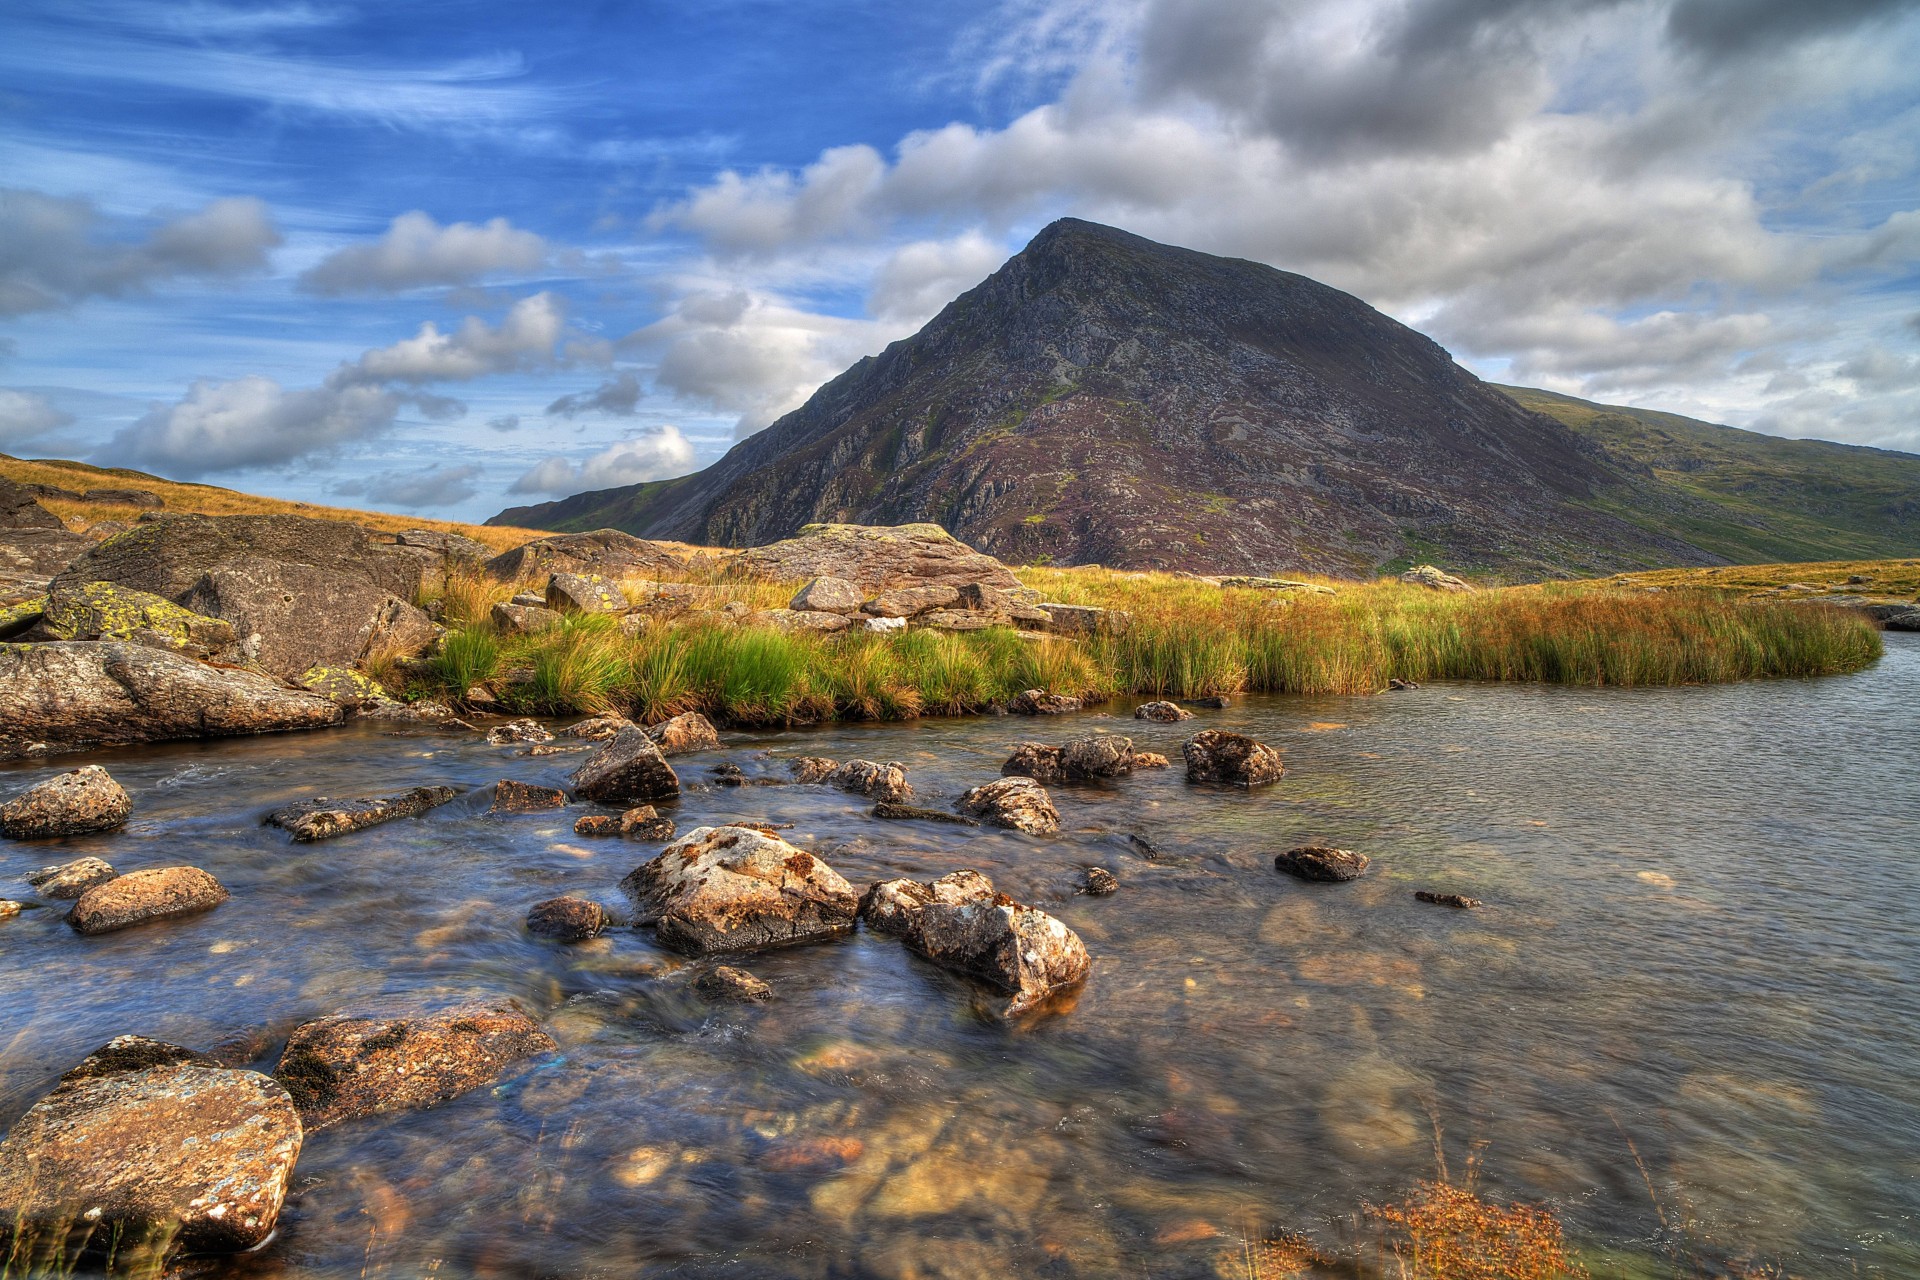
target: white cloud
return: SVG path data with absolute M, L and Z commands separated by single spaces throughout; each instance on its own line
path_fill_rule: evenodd
M 683 475 L 694 468 L 693 446 L 674 425 L 663 425 L 644 434 L 619 441 L 577 464 L 559 454 L 546 458 L 515 481 L 508 492 L 519 494 L 539 494 L 560 497 L 580 492 L 612 488 Z
M 935 314 L 960 293 L 981 282 L 1004 262 L 1007 255 L 1001 246 L 977 231 L 969 231 L 950 240 L 920 240 L 896 248 L 875 274 L 868 300 L 868 311 L 877 317 L 920 323 Z
M 161 221 L 139 236 L 135 226 L 106 218 L 90 200 L 56 198 L 36 191 L 0 188 L 0 317 L 66 308 L 92 297 L 135 294 L 169 278 L 232 277 L 265 268 L 268 251 L 282 242 L 264 203 L 251 197 L 215 200 L 201 210 Z
M 474 496 L 478 491 L 476 482 L 485 472 L 478 464 L 444 465 L 436 464 L 411 471 L 389 471 L 376 474 L 362 481 L 350 481 L 333 486 L 335 492 L 346 495 L 363 496 L 375 504 L 412 510 L 452 506 Z
M 381 387 L 359 385 L 288 390 L 268 377 L 253 375 L 224 382 L 197 381 L 176 405 L 154 405 L 147 414 L 117 434 L 100 456 L 117 463 L 142 463 L 163 467 L 171 474 L 191 477 L 220 471 L 278 463 L 373 434 L 394 422 L 402 398 Z
M 637 411 L 641 390 L 637 375 L 631 371 L 622 371 L 614 378 L 602 384 L 592 392 L 575 393 L 560 397 L 548 405 L 545 411 L 548 415 L 572 418 L 584 413 L 595 412 L 618 416 L 633 416 Z
M 565 333 L 565 310 L 559 296 L 545 291 L 516 301 L 497 327 L 470 315 L 452 332 L 442 332 L 434 322 L 425 322 L 414 337 L 366 352 L 351 365 L 343 365 L 328 381 L 337 385 L 465 381 L 493 374 L 549 368 L 567 357 L 559 348 Z
M 335 251 L 299 277 L 300 289 L 323 295 L 394 293 L 422 287 L 466 285 L 499 272 L 534 272 L 546 264 L 551 250 L 538 234 L 516 228 L 499 216 L 483 224 L 459 222 L 443 226 L 423 211 L 412 211 L 396 217 L 385 234 L 370 244 L 355 245 Z
M 73 415 L 60 410 L 39 394 L 0 387 L 0 445 L 10 446 L 72 423 Z

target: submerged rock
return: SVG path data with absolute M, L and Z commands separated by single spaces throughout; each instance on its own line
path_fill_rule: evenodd
M 1119 882 L 1116 876 L 1106 868 L 1092 867 L 1086 870 L 1081 888 L 1083 893 L 1094 896 L 1103 896 L 1113 894 L 1119 887 Z
M 620 886 L 637 908 L 636 923 L 655 925 L 661 944 L 692 954 L 746 950 L 825 939 L 851 930 L 858 901 L 851 885 L 825 863 L 776 836 L 741 826 L 698 827 L 628 875 Z
M 131 813 L 131 799 L 122 787 L 101 767 L 91 764 L 40 783 L 0 807 L 0 834 L 13 839 L 34 839 L 78 835 L 111 830 L 124 825 Z
M 231 1253 L 252 1249 L 272 1235 L 305 1134 L 288 1091 L 264 1074 L 216 1067 L 184 1049 L 127 1036 L 112 1042 L 73 1071 L 13 1125 L 0 1147 L 0 1255 L 37 1273 L 41 1267 L 64 1272 L 82 1255 L 112 1251 L 122 1265 L 166 1252 Z
M 310 1132 L 348 1119 L 395 1111 L 428 1108 L 495 1081 L 516 1060 L 556 1049 L 555 1041 L 515 1007 L 478 1002 L 428 1014 L 335 1015 L 304 1024 L 292 1032 L 275 1074 L 292 1098 Z
M 451 786 L 416 787 L 394 796 L 337 800 L 322 797 L 296 803 L 270 813 L 264 822 L 288 831 L 296 842 L 313 842 L 346 834 L 398 819 L 419 815 L 452 800 L 457 793 Z
M 545 811 L 564 807 L 567 802 L 566 794 L 560 789 L 508 779 L 496 783 L 490 813 L 524 813 Z
M 1008 710 L 1014 714 L 1029 715 L 1043 715 L 1064 714 L 1081 710 L 1083 705 L 1079 698 L 1052 693 L 1039 689 L 1028 689 L 1016 695 L 1008 704 Z
M 882 819 L 895 820 L 915 820 L 973 827 L 981 825 L 977 820 L 966 816 L 941 810 L 927 808 L 881 800 L 871 811 L 871 816 Z
M 655 742 L 663 756 L 673 756 L 720 749 L 722 743 L 712 723 L 698 712 L 686 712 L 661 723 L 648 727 L 644 732 Z
M 803 784 L 824 783 L 839 767 L 839 763 L 832 759 L 821 757 L 798 757 L 789 761 L 789 770 L 795 782 Z
M 1276 855 L 1276 868 L 1304 880 L 1318 882 L 1344 882 L 1356 879 L 1364 873 L 1370 864 L 1370 858 L 1364 853 L 1321 846 L 1301 846 Z
M 1192 714 L 1170 701 L 1161 700 L 1142 704 L 1135 709 L 1133 718 L 1163 723 L 1171 723 L 1193 718 Z
M 912 800 L 913 790 L 906 778 L 905 766 L 898 761 L 882 764 L 866 760 L 852 760 L 835 767 L 823 780 L 839 789 L 870 798 L 899 803 Z
M 252 672 L 210 667 L 182 656 L 129 642 L 53 642 L 0 648 L 0 760 L 32 754 L 184 738 L 203 738 L 321 727 L 341 723 L 344 710 L 325 696 L 287 688 Z
M 677 798 L 680 793 L 679 779 L 657 745 L 644 731 L 636 726 L 622 729 L 579 768 L 573 778 L 576 790 L 584 798 L 606 802 L 663 800 Z
M 111 865 L 97 857 L 85 857 L 68 863 L 43 868 L 24 877 L 25 881 L 44 897 L 57 900 L 76 899 L 89 889 L 114 878 L 118 874 Z
M 1247 787 L 1269 784 L 1284 775 L 1284 766 L 1279 754 L 1273 748 L 1250 737 L 1221 730 L 1204 730 L 1187 741 L 1183 748 L 1188 782 L 1215 783 Z
M 543 901 L 534 905 L 529 911 L 525 925 L 531 933 L 567 942 L 586 940 L 601 933 L 610 923 L 605 909 L 595 902 L 569 895 Z
M 1471 909 L 1484 905 L 1479 899 L 1455 893 L 1439 893 L 1421 890 L 1414 893 L 1416 900 L 1426 903 L 1460 909 Z
M 772 998 L 773 990 L 767 983 L 747 971 L 731 966 L 721 965 L 702 973 L 693 983 L 695 991 L 709 1001 L 764 1002 Z
M 959 810 L 990 824 L 1033 834 L 1052 832 L 1059 828 L 1059 815 L 1044 787 L 1028 777 L 1005 777 L 966 791 L 957 802 Z
M 194 867 L 182 866 L 134 871 L 88 888 L 80 895 L 68 917 L 69 924 L 82 935 L 98 935 L 153 921 L 200 913 L 215 908 L 228 900 L 228 892 L 210 873 Z

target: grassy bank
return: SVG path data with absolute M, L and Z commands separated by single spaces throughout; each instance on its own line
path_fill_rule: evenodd
M 974 633 L 788 634 L 765 628 L 658 622 L 628 636 L 607 617 L 574 617 L 538 636 L 499 636 L 484 620 L 491 603 L 513 588 L 478 582 L 451 583 L 445 609 L 458 629 L 444 647 L 433 678 L 417 683 L 414 693 L 456 697 L 475 684 L 489 683 L 512 710 L 551 714 L 611 710 L 650 720 L 692 709 L 741 723 L 808 723 L 837 717 L 890 719 L 976 712 L 1034 686 L 1095 701 L 1122 695 L 1193 697 L 1224 693 L 1370 693 L 1400 679 L 1512 680 L 1611 686 L 1675 685 L 1859 670 L 1881 654 L 1879 635 L 1858 614 L 1824 607 L 1740 600 L 1702 590 L 1650 593 L 1590 584 L 1553 584 L 1453 596 L 1389 582 L 1337 585 L 1333 594 L 1232 589 L 1168 575 L 1033 569 L 1021 575 L 1049 599 L 1128 610 L 1134 622 L 1123 634 L 1032 639 L 1003 628 Z M 740 600 L 758 609 L 783 605 L 792 587 L 710 579 L 699 585 L 705 606 Z

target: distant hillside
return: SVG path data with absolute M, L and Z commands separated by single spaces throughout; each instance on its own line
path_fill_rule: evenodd
M 1675 534 L 1705 551 L 1737 564 L 1898 557 L 1920 554 L 1920 455 L 1822 441 L 1785 439 L 1656 411 L 1595 403 L 1536 389 L 1500 387 L 1522 405 L 1560 420 L 1601 451 L 1613 467 L 1636 482 L 1600 495 L 1599 505 L 1630 521 Z

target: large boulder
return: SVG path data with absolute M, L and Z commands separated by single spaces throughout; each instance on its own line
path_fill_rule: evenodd
M 41 505 L 32 491 L 13 481 L 0 476 L 0 528 L 10 529 L 29 528 L 64 529 L 65 525 L 61 518 Z
M 719 749 L 722 743 L 712 723 L 699 712 L 687 712 L 645 729 L 645 733 L 659 748 L 661 754 L 668 757 Z
M 996 891 L 990 880 L 978 871 L 962 870 L 926 883 L 903 879 L 874 884 L 860 900 L 860 921 L 873 930 L 898 936 L 912 949 L 941 967 L 986 981 L 1013 996 L 1003 1013 L 1010 1016 L 1028 1012 L 1050 997 L 1081 984 L 1091 970 L 1091 959 L 1076 932 L 1044 911 L 1018 903 Z
M 99 765 L 89 765 L 42 782 L 0 807 L 0 835 L 15 839 L 34 839 L 78 835 L 111 830 L 124 825 L 131 813 L 131 800 L 125 790 Z
M 236 655 L 236 635 L 230 622 L 202 615 L 155 594 L 106 582 L 77 582 L 63 578 L 49 591 L 40 625 L 26 638 L 85 641 L 102 640 L 128 640 L 200 658 L 228 659 Z
M 512 582 L 544 578 L 552 573 L 597 574 L 613 578 L 639 578 L 663 573 L 676 574 L 710 563 L 712 556 L 681 544 L 652 542 L 610 528 L 591 532 L 557 535 L 534 540 L 488 560 L 484 571 L 498 581 Z
M 796 581 L 826 576 L 848 580 L 869 594 L 897 586 L 947 586 L 955 589 L 972 582 L 1019 591 L 1024 589 L 1015 574 L 997 559 L 977 551 L 933 523 L 892 526 L 869 526 L 845 524 L 809 524 L 792 538 L 742 552 L 736 564 L 755 576 L 776 581 Z
M 457 794 L 453 788 L 444 786 L 422 786 L 393 796 L 336 800 L 323 797 L 294 803 L 268 814 L 265 823 L 287 830 L 295 842 L 313 842 L 338 836 L 402 818 L 416 816 L 452 800 Z
M 870 615 L 884 617 L 911 618 L 938 610 L 952 610 L 960 607 L 961 597 L 960 589 L 952 585 L 915 585 L 895 588 L 881 592 L 861 605 L 862 611 Z
M 825 863 L 774 835 L 743 826 L 698 827 L 629 874 L 620 884 L 636 908 L 636 923 L 655 925 L 660 943 L 689 954 L 738 951 L 820 940 L 852 930 L 859 900 L 851 885 Z
M 310 1132 L 353 1118 L 401 1110 L 425 1109 L 496 1081 L 514 1061 L 556 1049 L 556 1042 L 523 1013 L 509 1005 L 474 1003 L 425 1014 L 411 1012 L 335 1015 L 304 1024 L 292 1032 L 275 1073 L 292 1098 Z
M 7 528 L 0 525 L 0 599 L 13 600 L 44 593 L 52 580 L 94 544 L 86 536 L 58 527 Z
M 1188 781 L 1250 787 L 1272 783 L 1284 775 L 1284 765 L 1277 751 L 1252 737 L 1211 728 L 1198 733 L 1183 745 Z
M 641 727 L 629 726 L 621 730 L 583 763 L 573 776 L 576 793 L 583 799 L 611 802 L 647 802 L 677 798 L 680 793 L 679 779 L 652 738 Z
M 261 1073 L 218 1068 L 186 1050 L 128 1037 L 110 1043 L 64 1077 L 55 1089 L 16 1121 L 0 1147 L 0 1255 L 23 1267 L 22 1274 L 67 1274 L 79 1256 L 113 1251 L 120 1265 L 152 1260 L 170 1248 L 187 1253 L 233 1253 L 253 1249 L 272 1235 L 304 1137 L 303 1125 L 285 1088 Z
M 174 739 L 240 735 L 329 726 L 341 723 L 344 710 L 327 696 L 284 687 L 255 673 L 211 667 L 166 651 L 126 642 L 56 642 L 0 645 L 0 758 Z
M 968 790 L 957 801 L 958 810 L 992 825 L 1034 834 L 1056 831 L 1059 826 L 1059 815 L 1044 787 L 1030 777 L 1012 775 Z
M 290 677 L 317 665 L 350 665 L 366 654 L 389 601 L 408 602 L 420 591 L 423 561 L 401 548 L 374 544 L 365 529 L 343 522 L 286 515 L 208 517 L 183 513 L 144 523 L 88 549 L 54 581 L 55 592 L 68 583 L 107 582 L 149 592 L 233 625 L 243 656 L 278 676 Z
M 447 575 L 463 570 L 476 570 L 494 554 L 490 547 L 476 540 L 451 532 L 431 530 L 408 530 L 392 535 L 392 544 L 419 558 L 430 577 L 443 580 Z
M 86 890 L 78 898 L 67 919 L 72 928 L 83 935 L 94 936 L 145 923 L 196 914 L 213 909 L 228 900 L 228 892 L 210 873 L 195 867 L 179 866 L 141 870 L 115 877 Z

